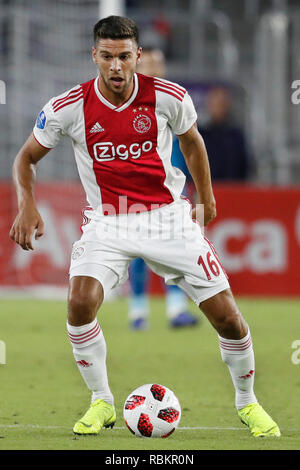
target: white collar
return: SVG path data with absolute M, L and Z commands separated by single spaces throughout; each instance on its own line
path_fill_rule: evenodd
M 137 74 L 135 73 L 133 77 L 134 79 L 134 88 L 132 93 L 129 99 L 120 106 L 119 107 L 113 104 L 103 96 L 99 89 L 98 84 L 98 82 L 99 76 L 96 77 L 94 81 L 94 88 L 97 96 L 102 103 L 111 109 L 116 110 L 114 111 L 120 112 L 127 108 L 134 100 L 136 98 L 138 91 L 138 86 L 139 86 Z

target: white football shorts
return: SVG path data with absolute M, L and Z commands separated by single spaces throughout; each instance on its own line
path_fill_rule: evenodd
M 81 239 L 73 244 L 70 269 L 70 278 L 77 276 L 89 276 L 97 279 L 102 284 L 105 298 L 111 289 L 127 280 L 129 264 L 134 258 L 141 257 L 153 272 L 164 278 L 166 283 L 177 285 L 198 305 L 203 301 L 230 287 L 226 274 L 211 243 L 203 236 L 200 225 L 192 220 L 190 215 L 191 207 L 187 200 L 181 199 L 166 206 L 146 212 L 128 214 L 113 216 L 97 216 L 94 211 L 86 211 L 85 216 L 89 222 L 81 228 L 83 233 Z

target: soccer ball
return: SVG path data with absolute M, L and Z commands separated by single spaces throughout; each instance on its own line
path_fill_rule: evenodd
M 181 417 L 181 407 L 177 398 L 173 392 L 165 386 L 158 384 L 146 384 L 135 389 L 127 398 L 124 404 L 123 413 L 124 419 L 127 427 L 135 436 L 142 437 L 150 437 L 163 438 L 167 437 L 174 432 L 178 425 Z

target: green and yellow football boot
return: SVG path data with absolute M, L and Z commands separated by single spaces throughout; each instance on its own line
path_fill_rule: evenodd
M 280 437 L 281 434 L 278 426 L 268 414 L 264 410 L 258 403 L 250 404 L 243 408 L 238 410 L 238 414 L 243 424 L 248 426 L 253 436 L 258 437 Z
M 99 433 L 103 427 L 108 428 L 108 427 L 112 428 L 116 421 L 116 414 L 115 407 L 107 403 L 101 399 L 96 399 L 90 406 L 90 407 L 83 417 L 74 425 L 73 430 L 74 433 L 80 435 L 95 435 Z

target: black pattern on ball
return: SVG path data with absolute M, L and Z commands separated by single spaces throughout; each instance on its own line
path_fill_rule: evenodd
M 166 389 L 162 386 L 158 384 L 153 384 L 150 390 L 154 398 L 159 401 L 162 401 L 165 395 L 166 391 Z
M 145 400 L 145 396 L 133 395 L 126 401 L 125 405 L 125 409 L 132 410 L 139 406 L 143 404 Z
M 169 408 L 161 409 L 158 414 L 158 418 L 159 418 L 170 423 L 171 423 L 177 420 L 179 416 L 179 412 L 175 409 L 171 407 L 167 407 Z
M 143 413 L 141 413 L 138 423 L 137 427 L 141 435 L 145 437 L 151 437 L 153 429 L 153 426 L 148 415 Z

